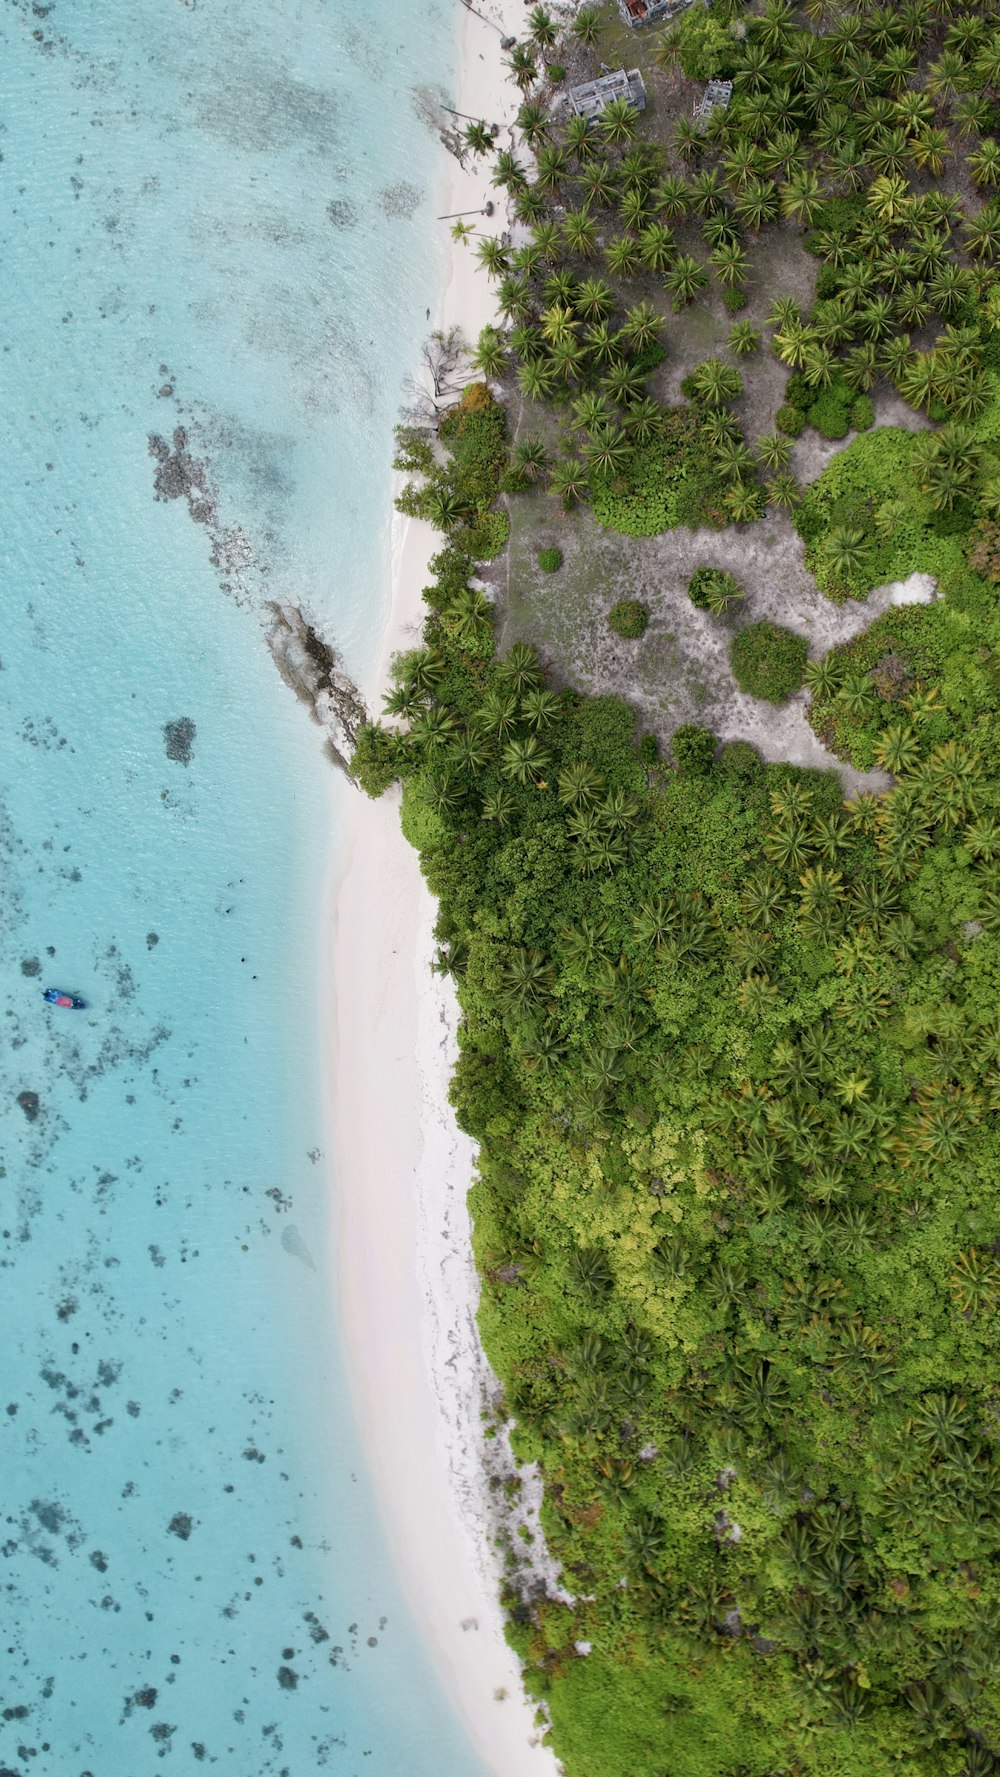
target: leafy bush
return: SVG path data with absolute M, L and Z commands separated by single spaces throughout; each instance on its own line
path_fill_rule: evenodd
M 724 308 L 730 313 L 737 313 L 747 307 L 748 299 L 745 289 L 738 285 L 732 285 L 724 290 L 722 299 Z
M 532 486 L 531 480 L 524 470 L 511 466 L 503 472 L 500 483 L 500 488 L 503 493 L 510 495 L 515 495 L 529 492 Z
M 686 776 L 704 775 L 711 771 L 715 763 L 716 737 L 708 728 L 690 723 L 679 726 L 671 736 L 671 749 L 679 772 Z
M 406 764 L 406 748 L 401 736 L 376 723 L 365 723 L 360 727 L 350 763 L 351 774 L 365 793 L 376 800 L 402 774 Z
M 731 33 L 722 22 L 707 9 L 699 7 L 686 12 L 682 17 L 678 29 L 678 60 L 683 71 L 689 79 L 706 82 L 717 76 L 725 77 L 733 71 L 736 61 L 736 45 Z
M 850 407 L 850 422 L 851 428 L 859 432 L 870 430 L 874 424 L 875 415 L 874 404 L 869 396 L 863 394 L 856 397 Z
M 597 523 L 626 535 L 645 536 L 657 534 L 680 524 L 720 526 L 728 522 L 725 500 L 728 484 L 720 473 L 711 449 L 692 410 L 680 408 L 666 413 L 659 437 L 648 445 L 636 446 L 622 475 L 611 480 L 597 475 L 592 480 L 592 509 Z
M 486 511 L 474 524 L 461 528 L 456 534 L 456 542 L 476 561 L 488 560 L 502 553 L 508 541 L 510 529 L 509 515 L 504 511 Z
M 556 572 L 562 567 L 564 559 L 562 550 L 554 546 L 539 549 L 537 558 L 540 569 L 547 573 Z
M 823 391 L 807 410 L 807 421 L 824 437 L 832 441 L 838 441 L 846 436 L 851 427 L 851 409 L 855 398 L 846 386 L 836 381 Z
M 776 416 L 776 425 L 785 435 L 794 438 L 799 437 L 804 429 L 806 422 L 805 414 L 798 408 L 790 404 L 784 404 L 778 408 Z
M 754 783 L 763 778 L 764 763 L 756 748 L 750 742 L 734 741 L 723 746 L 718 761 L 718 768 L 724 776 L 742 784 Z
M 788 378 L 785 390 L 785 403 L 805 413 L 816 400 L 816 392 L 807 381 L 802 372 L 796 372 Z
M 766 620 L 752 625 L 734 638 L 730 648 L 730 661 L 735 679 L 741 690 L 771 703 L 781 704 L 802 686 L 809 646 L 805 638 Z
M 643 635 L 648 625 L 649 615 L 647 607 L 637 599 L 618 601 L 611 609 L 608 615 L 608 624 L 613 633 L 624 639 L 638 639 Z

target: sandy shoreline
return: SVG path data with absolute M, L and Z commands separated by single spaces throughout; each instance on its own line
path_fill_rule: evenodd
M 328 1049 L 335 1090 L 333 1141 L 340 1226 L 340 1296 L 346 1361 L 363 1443 L 398 1572 L 426 1644 L 485 1768 L 499 1777 L 549 1777 L 558 1767 L 540 1743 L 533 1710 L 521 1692 L 518 1662 L 504 1640 L 478 1421 L 488 1375 L 473 1323 L 477 1294 L 465 1198 L 472 1171 L 472 1145 L 454 1125 L 445 1094 L 455 1047 L 455 1006 L 448 987 L 430 971 L 435 908 L 399 827 L 398 794 L 376 803 L 351 796 L 347 860 L 327 895 L 324 966 L 335 971 Z M 363 688 L 376 709 L 390 655 L 418 638 L 427 561 L 441 541 L 424 523 L 398 521 L 393 536 L 392 606 L 375 684 Z M 461 7 L 457 109 L 498 122 L 511 116 L 517 97 L 503 75 L 499 30 Z M 490 285 L 477 271 L 472 246 L 456 245 L 435 325 L 459 324 L 472 342 L 493 313 Z M 465 171 L 450 159 L 439 214 L 480 207 L 492 193 L 486 161 L 471 159 Z M 520 0 L 478 0 L 480 11 L 511 35 L 524 26 Z

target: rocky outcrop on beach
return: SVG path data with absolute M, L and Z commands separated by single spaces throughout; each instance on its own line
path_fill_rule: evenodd
M 368 711 L 356 686 L 344 670 L 337 651 L 319 633 L 296 606 L 272 604 L 269 608 L 272 620 L 266 640 L 281 677 L 300 700 L 308 706 L 314 719 L 325 731 L 325 749 L 332 762 L 354 783 L 349 764 L 360 727 L 369 720 Z

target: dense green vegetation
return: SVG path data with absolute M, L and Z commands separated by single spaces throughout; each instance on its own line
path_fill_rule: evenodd
M 504 1381 L 520 1454 L 540 1460 L 546 1482 L 545 1530 L 576 1604 L 511 1602 L 513 1633 L 569 1769 L 586 1777 L 744 1773 L 989 1772 L 1000 1741 L 1000 1451 L 997 1446 L 995 1122 L 1000 1100 L 997 688 L 980 639 L 947 604 L 891 613 L 895 654 L 876 628 L 861 644 L 879 651 L 865 695 L 904 704 L 912 738 L 892 754 L 895 790 L 844 804 L 837 776 L 763 764 L 746 744 L 721 749 L 699 728 L 674 734 L 675 769 L 657 767 L 623 703 L 549 691 L 530 648 L 492 655 L 490 604 L 465 586 L 471 560 L 452 544 L 439 555 L 423 646 L 399 660 L 387 710 L 402 726 L 364 731 L 355 766 L 368 789 L 404 777 L 404 825 L 439 903 L 440 966 L 456 978 L 464 1019 L 452 1102 L 481 1149 L 473 1198 L 485 1344 Z M 502 430 L 502 411 L 478 388 L 449 432 L 457 455 L 433 472 L 445 490 Z
M 751 625 L 734 637 L 730 647 L 730 661 L 735 679 L 740 689 L 756 697 L 775 704 L 783 703 L 802 686 L 808 651 L 807 639 L 783 627 L 768 621 L 761 621 Z
M 646 606 L 640 601 L 633 599 L 619 601 L 613 605 L 608 616 L 608 624 L 613 633 L 623 639 L 637 639 L 643 635 L 648 625 L 649 615 Z
M 662 56 L 698 78 L 731 72 L 737 95 L 704 131 L 678 123 L 669 150 L 637 138 L 627 107 L 554 129 L 532 86 L 557 39 L 543 7 L 511 59 L 536 176 L 503 150 L 495 168 L 534 239 L 515 251 L 481 242 L 506 321 L 479 341 L 478 370 L 554 404 L 561 452 L 529 434 L 507 455 L 504 409 L 477 383 L 439 429 L 440 444 L 403 432 L 399 462 L 416 477 L 403 501 L 442 529 L 422 646 L 398 659 L 385 722 L 362 730 L 354 770 L 371 794 L 403 779 L 403 823 L 439 905 L 439 966 L 455 979 L 463 1017 L 452 1104 L 480 1148 L 473 1203 L 484 1344 L 502 1382 L 520 1456 L 538 1461 L 545 1483 L 544 1532 L 574 1602 L 538 1601 L 510 1571 L 510 1629 L 570 1777 L 992 1777 L 1000 1775 L 1000 1128 L 1000 617 L 1000 337 L 992 265 L 1000 256 L 1000 38 L 988 7 L 910 0 L 893 7 L 765 4 L 761 13 L 716 0 L 658 39 Z M 793 508 L 810 570 L 832 599 L 920 571 L 937 578 L 938 602 L 891 609 L 856 640 L 804 668 L 814 726 L 842 758 L 890 773 L 888 791 L 845 799 L 838 774 L 764 764 L 753 748 L 687 723 L 671 735 L 669 764 L 620 700 L 554 690 L 524 644 L 495 654 L 491 602 L 468 583 L 506 524 L 496 493 L 543 484 L 569 509 L 586 498 L 599 522 L 640 537 L 682 523 L 751 523 L 767 501 Z M 730 412 L 756 361 L 746 333 L 730 336 L 736 366 L 708 358 L 684 379 L 685 406 L 663 411 L 647 392 L 666 324 L 651 295 L 655 279 L 681 308 L 712 280 L 739 299 L 755 235 L 778 221 L 806 229 L 819 274 L 812 309 L 777 305 L 771 346 L 792 372 L 772 431 L 749 451 Z M 754 695 L 783 697 L 802 681 L 806 644 L 773 624 L 737 635 L 733 668 Z M 803 494 L 788 475 L 789 440 L 810 425 L 832 440 L 862 432 Z M 870 429 L 880 382 L 929 415 L 931 430 Z M 721 619 L 743 594 L 733 577 L 704 566 L 688 587 L 693 602 Z M 600 45 L 600 10 L 578 15 L 579 42 Z

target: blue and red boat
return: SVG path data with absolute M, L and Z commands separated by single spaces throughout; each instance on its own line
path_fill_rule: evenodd
M 47 1003 L 65 1009 L 85 1009 L 86 1003 L 82 997 L 73 993 L 53 987 L 44 990 L 43 997 Z

